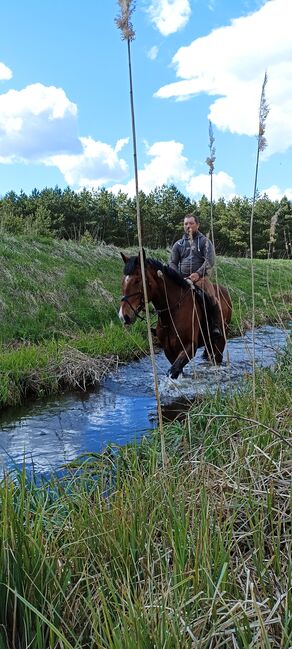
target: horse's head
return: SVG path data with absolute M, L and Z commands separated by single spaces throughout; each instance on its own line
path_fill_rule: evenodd
M 128 257 L 122 253 L 121 254 L 124 264 L 124 276 L 122 282 L 122 287 L 123 295 L 121 299 L 121 304 L 119 312 L 119 317 L 122 322 L 127 325 L 133 323 L 136 318 L 143 309 L 145 305 L 144 298 L 143 284 L 142 279 L 140 253 L 138 256 Z

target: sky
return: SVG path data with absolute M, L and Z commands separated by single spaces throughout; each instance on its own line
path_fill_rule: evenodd
M 285 195 L 292 200 L 292 0 L 137 0 L 132 20 L 136 38 L 131 45 L 139 183 L 139 188 L 148 193 L 157 186 L 174 184 L 188 197 L 197 200 L 204 194 L 209 195 L 210 181 L 206 159 L 209 153 L 209 120 L 212 124 L 216 153 L 214 177 L 214 197 L 252 196 L 256 158 L 260 95 L 265 72 L 268 76 L 266 91 L 269 112 L 266 123 L 267 148 L 260 156 L 258 187 L 260 193 L 266 192 L 273 201 Z M 130 107 L 127 48 L 115 23 L 119 10 L 116 0 L 10 0 L 1 6 L 0 79 L 0 196 L 10 191 L 31 193 L 34 188 L 52 187 L 97 190 L 103 186 L 116 193 L 120 190 L 134 196 L 134 167 Z

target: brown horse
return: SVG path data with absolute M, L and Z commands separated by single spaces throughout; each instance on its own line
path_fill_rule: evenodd
M 158 318 L 156 333 L 159 341 L 171 366 L 169 373 L 172 378 L 177 378 L 184 367 L 195 354 L 198 347 L 205 346 L 204 357 L 221 364 L 226 340 L 226 327 L 231 318 L 232 308 L 230 297 L 227 289 L 219 285 L 215 285 L 216 292 L 222 317 L 222 327 L 223 335 L 214 342 L 210 336 L 210 322 L 212 317 L 213 307 L 206 295 L 203 291 L 192 285 L 174 270 L 157 260 L 145 258 L 144 262 L 145 268 L 148 302 L 154 305 Z M 122 286 L 123 294 L 119 314 L 121 321 L 127 325 L 132 323 L 144 308 L 144 296 L 141 271 L 140 255 L 128 257 L 121 253 L 125 265 Z

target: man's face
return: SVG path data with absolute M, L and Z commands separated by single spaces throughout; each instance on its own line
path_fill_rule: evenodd
M 184 220 L 184 230 L 186 234 L 190 234 L 194 235 L 197 233 L 199 225 L 198 225 L 193 217 L 186 217 Z

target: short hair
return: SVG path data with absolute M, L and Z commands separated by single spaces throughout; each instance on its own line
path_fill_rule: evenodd
M 184 219 L 189 218 L 193 218 L 197 225 L 199 224 L 199 219 L 197 215 L 193 213 L 189 213 L 184 216 Z

